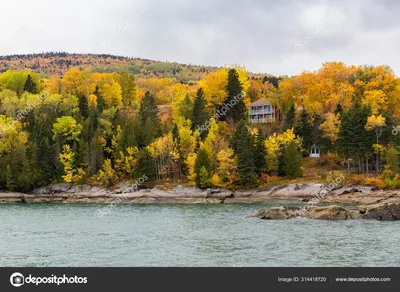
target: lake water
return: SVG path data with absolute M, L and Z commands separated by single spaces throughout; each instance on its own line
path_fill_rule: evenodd
M 97 215 L 101 205 L 65 205 L 37 204 L 27 205 L 18 204 L 14 205 L 0 205 L 0 266 L 189 266 L 245 267 L 254 266 L 400 266 L 400 222 L 358 221 L 340 221 L 334 222 L 300 219 L 281 221 L 270 221 L 246 217 L 254 212 L 267 207 L 265 205 L 123 205 L 115 207 L 109 214 L 100 219 Z

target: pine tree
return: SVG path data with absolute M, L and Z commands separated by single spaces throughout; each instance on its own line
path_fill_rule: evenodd
M 83 95 L 79 95 L 79 108 L 80 112 L 84 119 L 88 118 L 89 114 L 89 109 L 88 102 L 87 98 Z
M 285 121 L 285 125 L 284 130 L 290 129 L 294 127 L 295 123 L 296 115 L 296 109 L 294 103 L 292 103 L 287 113 Z
M 138 123 L 137 119 L 129 118 L 128 118 L 122 130 L 121 144 L 120 147 L 121 149 L 125 149 L 129 147 L 134 147 L 138 146 L 138 134 L 139 132 L 138 127 Z
M 227 92 L 227 97 L 224 103 L 219 110 L 221 110 L 223 106 L 228 107 L 228 110 L 226 111 L 226 115 L 221 117 L 221 120 L 229 123 L 230 124 L 236 124 L 242 119 L 246 109 L 242 96 L 242 88 L 241 84 L 239 80 L 239 76 L 236 69 L 230 69 L 228 73 L 228 82 L 226 90 Z
M 260 131 L 258 131 L 256 135 L 254 137 L 255 150 L 254 151 L 254 160 L 255 170 L 258 175 L 261 175 L 266 166 L 266 162 L 265 158 L 266 152 L 264 140 L 265 140 L 264 137 Z
M 245 120 L 242 120 L 238 125 L 236 131 L 232 137 L 231 146 L 233 148 L 238 159 L 238 169 L 241 185 L 253 185 L 256 181 L 256 177 L 255 172 L 256 168 L 254 162 L 254 146 L 252 138 L 248 130 L 247 125 Z
M 373 155 L 372 146 L 374 143 L 374 137 L 372 133 L 366 131 L 364 127 L 367 122 L 368 116 L 370 116 L 370 109 L 367 107 L 362 107 L 355 104 L 347 111 L 343 112 L 338 136 L 337 147 L 339 154 L 343 157 L 347 159 L 351 158 L 352 159 L 359 164 L 359 172 L 363 171 L 362 160 L 366 159 L 367 160 Z
M 139 152 L 138 159 L 137 164 L 138 162 L 138 170 L 135 174 L 136 177 L 141 177 L 145 174 L 148 178 L 148 180 L 155 179 L 156 175 L 156 173 L 154 161 L 147 149 L 141 149 Z
M 290 178 L 296 178 L 301 176 L 302 175 L 301 164 L 301 155 L 294 141 L 291 141 L 286 147 L 283 158 L 283 166 L 285 174 Z
M 200 187 L 199 188 L 203 187 L 206 182 L 207 178 L 211 177 L 210 176 L 211 162 L 209 157 L 207 151 L 202 148 L 201 147 L 197 155 L 194 166 L 195 177 L 195 181 L 196 187 Z
M 300 117 L 298 121 L 295 126 L 294 131 L 295 134 L 303 138 L 303 147 L 306 151 L 307 150 L 313 145 L 315 139 L 316 138 L 312 136 L 313 130 L 313 126 L 311 122 L 310 117 L 306 110 L 304 108 L 301 112 Z
M 140 124 L 141 124 L 139 136 L 139 146 L 144 147 L 148 145 L 155 139 L 161 135 L 161 124 L 160 120 L 158 116 L 158 108 L 154 97 L 148 92 L 146 92 L 143 98 L 140 106 L 139 115 Z
M 205 125 L 209 118 L 206 110 L 205 103 L 204 93 L 202 88 L 199 88 L 197 92 L 193 107 L 192 120 L 192 131 L 199 130 L 200 130 L 200 137 L 203 139 L 207 136 L 208 130 Z
M 8 190 L 13 191 L 15 190 L 17 186 L 15 181 L 13 175 L 11 168 L 12 167 L 8 164 L 6 167 L 5 178 L 5 185 Z
M 30 74 L 28 74 L 24 87 L 24 91 L 26 91 L 33 94 L 37 94 L 38 92 L 36 83 L 33 80 Z

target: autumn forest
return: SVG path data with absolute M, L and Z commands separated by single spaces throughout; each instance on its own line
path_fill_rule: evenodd
M 376 186 L 380 188 L 400 188 L 399 159 L 400 141 L 400 80 L 388 66 L 353 66 L 337 62 L 323 63 L 319 70 L 290 77 L 274 77 L 267 74 L 253 74 L 238 66 L 219 68 L 198 69 L 196 76 L 177 78 L 174 74 L 158 75 L 139 68 L 135 70 L 98 70 L 81 66 L 70 66 L 63 74 L 39 71 L 34 69 L 8 69 L 0 74 L 0 189 L 25 192 L 37 187 L 59 182 L 79 184 L 97 184 L 111 187 L 119 182 L 130 181 L 146 176 L 147 180 L 144 185 L 179 183 L 205 188 L 213 187 L 230 188 L 258 188 L 287 181 L 319 181 L 328 182 L 343 172 L 347 182 Z M 278 119 L 268 123 L 248 123 L 248 105 L 263 98 L 276 108 Z M 322 153 L 320 158 L 309 158 L 309 149 L 316 144 Z M 224 115 L 216 115 L 226 103 L 231 105 Z

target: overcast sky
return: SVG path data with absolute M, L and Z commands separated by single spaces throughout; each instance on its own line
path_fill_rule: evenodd
M 400 72 L 400 1 L 378 0 L 325 1 L 309 0 L 248 0 L 244 1 L 230 0 L 142 0 L 67 0 L 2 0 L 0 11 L 0 55 L 27 53 L 39 53 L 45 51 L 63 51 L 79 53 L 106 53 L 165 61 L 175 61 L 180 63 L 222 66 L 228 64 L 244 65 L 249 71 L 269 73 L 276 75 L 294 75 L 306 70 L 317 70 L 324 61 L 342 61 L 348 64 L 390 65 L 398 76 Z M 295 44 L 305 38 L 308 43 Z

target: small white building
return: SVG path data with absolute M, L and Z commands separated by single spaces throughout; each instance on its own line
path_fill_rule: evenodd
M 312 158 L 319 158 L 320 156 L 320 148 L 314 143 L 309 150 L 309 156 Z

